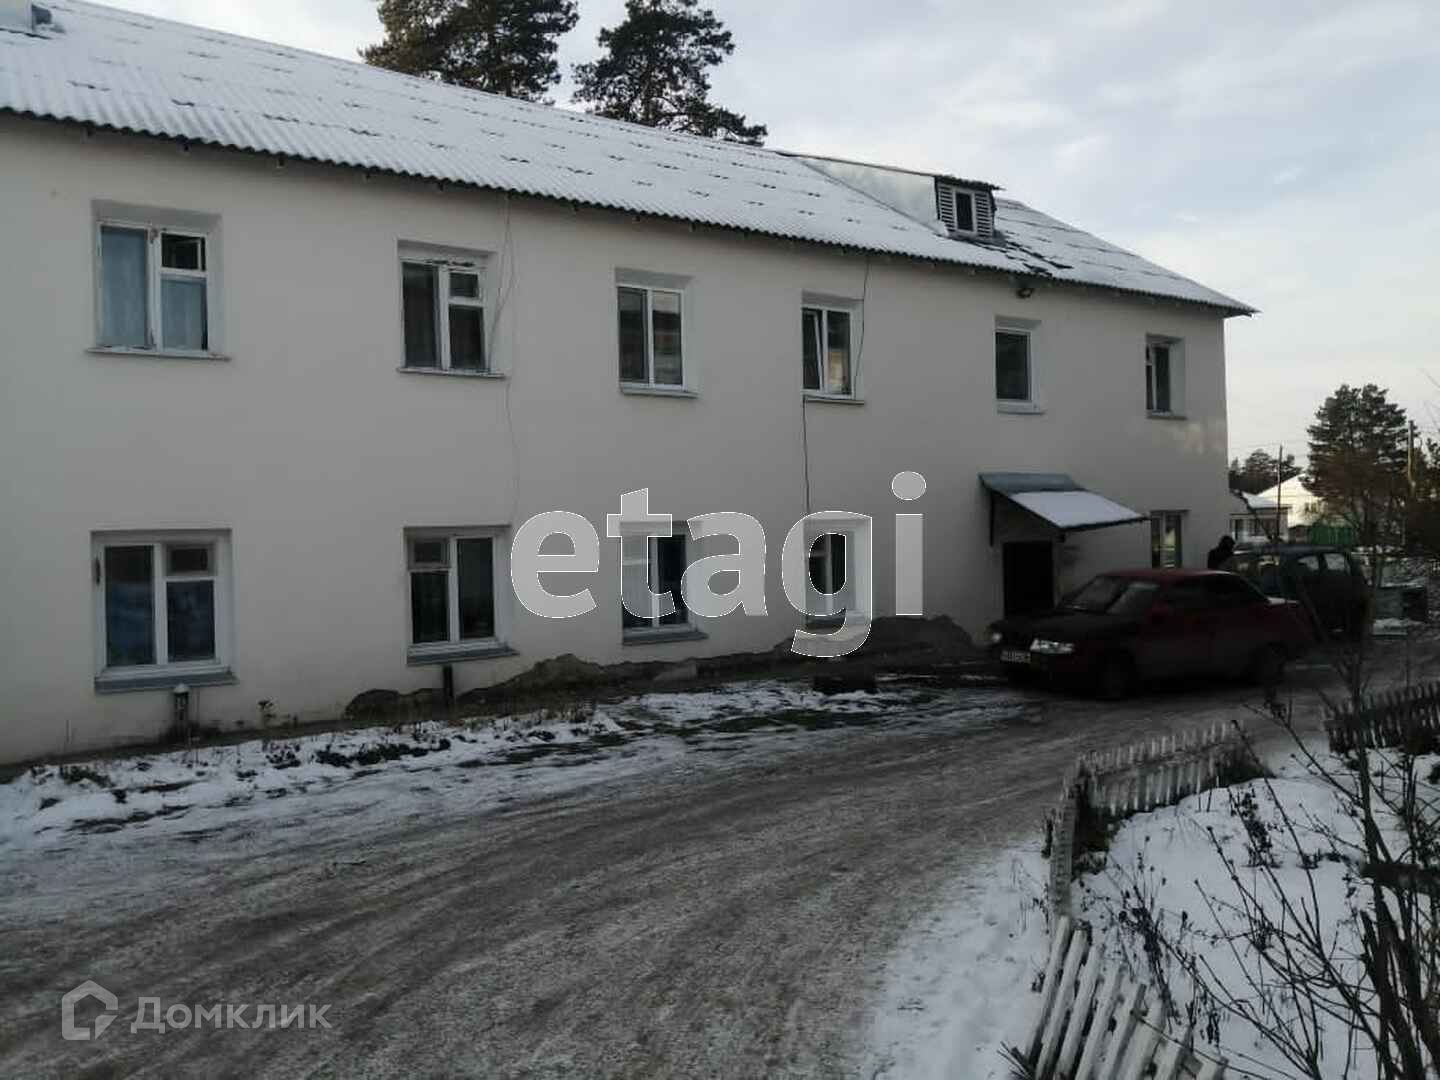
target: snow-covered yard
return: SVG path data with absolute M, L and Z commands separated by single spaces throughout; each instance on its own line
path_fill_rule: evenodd
M 1272 776 L 1186 798 L 1177 805 L 1131 817 L 1115 833 L 1097 871 L 1082 875 L 1074 887 L 1075 914 L 1098 932 L 1112 961 L 1126 963 L 1143 981 L 1168 986 L 1181 1013 L 1191 1009 L 1202 1034 L 1230 1060 L 1229 1075 L 1272 1079 L 1304 1075 L 1255 1026 L 1294 1024 L 1298 1001 L 1275 988 L 1276 975 L 1261 962 L 1260 949 L 1277 949 L 1281 929 L 1296 930 L 1295 916 L 1313 919 L 1336 967 L 1353 984 L 1362 981 L 1358 913 L 1369 908 L 1355 853 L 1360 828 L 1349 805 L 1297 754 L 1272 756 Z M 954 887 L 927 922 L 916 929 L 894 960 L 872 1038 L 876 1076 L 1001 1078 L 1012 1075 L 1000 1054 L 1006 1045 L 1024 1045 L 1036 1020 L 1038 978 L 1050 945 L 1042 907 L 1045 866 L 1037 841 L 1011 850 Z M 1365 1080 L 1378 1074 L 1370 1049 L 1343 1021 L 1322 1017 L 1319 1044 L 1323 1075 Z M 1218 986 L 1253 1010 L 1253 1023 L 1197 993 L 1179 958 L 1154 945 L 1161 938 L 1195 963 L 1211 986 Z M 1434 800 L 1440 790 L 1427 781 L 1439 758 L 1417 758 L 1421 798 Z M 1344 777 L 1345 764 L 1318 744 L 1309 746 L 1318 763 Z M 1398 755 L 1374 751 L 1373 774 L 1397 765 Z M 1388 838 L 1400 852 L 1404 843 L 1390 820 Z M 1293 906 L 1288 916 L 1280 894 Z
M 226 827 L 299 819 L 318 829 L 326 822 L 368 812 L 393 823 L 441 808 L 454 812 L 567 789 L 701 750 L 712 753 L 738 749 L 752 732 L 763 730 L 778 738 L 819 729 L 874 723 L 937 700 L 937 695 L 921 684 L 883 684 L 878 691 L 824 695 L 794 682 L 764 681 L 730 684 L 704 691 L 643 693 L 612 703 L 576 705 L 514 715 L 463 718 L 454 722 L 428 721 L 288 738 L 271 736 L 238 743 L 32 767 L 0 787 L 0 851 L 73 845 L 84 835 L 122 831 L 199 840 Z

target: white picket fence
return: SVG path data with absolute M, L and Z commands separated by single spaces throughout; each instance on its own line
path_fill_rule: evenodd
M 1039 1080 L 1220 1080 L 1226 1077 L 1226 1059 L 1197 1045 L 1193 1025 L 1188 1025 L 1177 1037 L 1168 1033 L 1164 998 L 1149 985 L 1133 978 L 1125 964 L 1106 966 L 1100 944 L 1091 942 L 1089 932 L 1066 917 L 1057 922 L 1042 990 L 1042 1003 L 1035 1031 L 1027 1052 Z
M 1157 738 L 1110 751 L 1082 755 L 1077 766 L 1077 775 L 1085 787 L 1085 795 L 1092 808 L 1113 818 L 1174 804 L 1186 796 L 1204 791 L 1218 782 L 1222 768 L 1244 749 L 1243 729 L 1229 723 L 1217 723 L 1210 727 Z
M 1081 803 L 1094 815 L 1112 819 L 1175 804 L 1185 797 L 1218 785 L 1225 769 L 1246 752 L 1244 728 L 1230 723 L 1217 723 L 1210 727 L 1157 738 L 1108 751 L 1083 754 L 1064 778 L 1059 803 L 1051 819 L 1049 882 L 1050 909 L 1056 918 L 1070 915 L 1070 889 L 1074 855 L 1075 830 L 1080 823 Z

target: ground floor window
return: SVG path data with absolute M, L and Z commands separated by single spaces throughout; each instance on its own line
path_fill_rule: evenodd
M 95 581 L 98 593 L 99 668 L 102 674 L 135 670 L 198 670 L 223 663 L 223 615 L 227 599 L 223 535 L 186 532 L 148 535 L 97 535 L 94 540 Z
M 410 641 L 413 650 L 474 643 L 481 644 L 499 641 L 496 600 L 498 565 L 496 533 L 490 532 L 448 532 L 417 531 L 407 536 L 410 613 Z
M 622 629 L 627 632 L 670 626 L 683 626 L 689 623 L 689 613 L 683 596 L 682 581 L 687 562 L 685 537 L 680 534 L 666 537 L 627 536 L 622 539 L 622 587 L 625 597 L 622 607 Z M 659 597 L 669 595 L 675 610 L 664 614 Z
M 847 537 L 841 533 L 826 533 L 816 538 L 812 544 L 808 559 L 808 571 L 811 588 L 820 595 L 813 598 L 811 616 L 824 618 L 843 614 L 847 605 L 845 598 L 845 587 L 847 583 Z
M 1183 525 L 1184 513 L 1180 511 L 1154 511 L 1151 516 L 1151 542 L 1152 568 L 1168 568 L 1181 567 L 1183 563 Z

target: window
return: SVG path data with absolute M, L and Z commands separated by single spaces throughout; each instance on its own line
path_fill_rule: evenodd
M 97 346 L 181 352 L 206 352 L 210 350 L 210 269 L 208 265 L 207 237 L 205 233 L 105 221 L 98 228 L 98 315 Z
M 637 285 L 618 285 L 617 290 L 619 344 L 619 375 L 621 384 L 683 387 L 684 383 L 683 354 L 682 293 L 677 290 Z
M 1183 387 L 1183 360 L 1181 343 L 1174 339 L 1151 338 L 1146 345 L 1145 362 L 1146 408 L 1149 413 L 1159 415 L 1179 415 L 1182 411 Z
M 1183 566 L 1182 524 L 1183 520 L 1183 512 L 1170 511 L 1156 511 L 1151 514 L 1151 532 L 1152 568 L 1169 568 Z
M 808 391 L 834 396 L 853 396 L 851 354 L 851 312 L 847 310 L 806 305 L 802 310 L 802 340 L 803 388 Z
M 675 625 L 688 625 L 689 616 L 682 592 L 682 580 L 686 564 L 686 542 L 683 535 L 665 537 L 637 536 L 622 537 L 622 587 L 629 599 L 629 607 L 642 612 L 648 608 L 649 614 L 635 615 L 622 602 L 622 628 L 626 631 L 643 630 Z M 656 595 L 670 594 L 675 611 L 662 615 Z
M 496 596 L 498 566 L 496 534 L 469 532 L 448 534 L 425 531 L 407 536 L 412 656 L 438 652 L 452 653 L 459 644 L 494 646 L 499 644 Z
M 1029 331 L 1015 329 L 997 329 L 995 336 L 995 368 L 996 398 L 1001 401 L 1029 403 L 1032 399 L 1030 337 Z
M 99 669 L 101 678 L 174 671 L 177 676 L 219 669 L 224 663 L 225 558 L 223 537 L 216 534 L 172 533 L 149 536 L 121 535 L 97 536 L 94 542 L 95 578 L 98 593 Z
M 485 350 L 483 280 L 480 266 L 477 260 L 405 257 L 402 261 L 402 315 L 404 327 L 404 367 L 408 369 L 482 373 L 489 370 Z
M 810 586 L 820 596 L 812 598 L 812 617 L 830 617 L 844 614 L 846 606 L 845 587 L 847 583 L 847 549 L 846 536 L 841 533 L 827 533 L 817 537 L 812 544 L 808 559 L 808 570 Z

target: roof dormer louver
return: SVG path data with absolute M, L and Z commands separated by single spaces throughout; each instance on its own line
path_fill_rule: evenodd
M 987 238 L 993 235 L 993 205 L 989 191 L 964 187 L 936 179 L 936 204 L 937 216 L 951 234 Z

